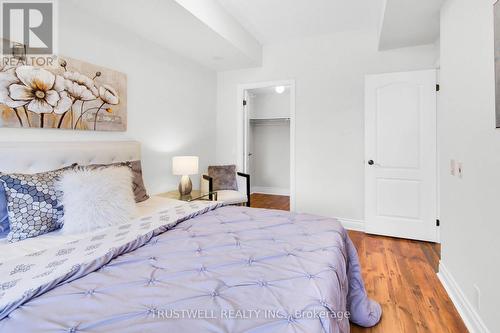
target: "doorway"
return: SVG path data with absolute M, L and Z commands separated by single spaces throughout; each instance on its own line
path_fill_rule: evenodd
M 269 82 L 240 85 L 238 90 L 239 94 L 238 141 L 239 167 L 251 176 L 251 191 L 253 195 L 267 196 L 272 200 L 273 196 L 289 197 L 290 211 L 295 209 L 295 162 L 294 158 L 295 140 L 295 81 L 276 81 Z

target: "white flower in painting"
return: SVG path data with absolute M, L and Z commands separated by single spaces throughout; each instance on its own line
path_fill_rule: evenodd
M 64 75 L 64 78 L 80 85 L 82 85 L 86 87 L 95 97 L 96 98 L 99 96 L 97 87 L 95 85 L 93 80 L 87 76 L 79 73 L 77 72 L 64 72 L 63 77 Z
M 99 95 L 103 102 L 113 105 L 115 105 L 119 103 L 119 98 L 117 92 L 111 87 L 107 85 L 104 85 L 99 88 Z
M 71 108 L 73 101 L 67 91 L 60 91 L 62 92 L 58 92 L 60 97 L 60 99 L 58 103 L 54 108 L 54 113 L 58 114 L 62 114 L 69 110 Z
M 59 93 L 55 90 L 53 88 L 55 80 L 55 75 L 48 71 L 40 68 L 35 68 L 31 66 L 21 66 L 16 68 L 16 75 L 21 82 L 12 84 L 9 87 L 9 96 L 13 101 L 25 102 L 20 105 L 27 105 L 28 110 L 39 114 L 44 113 L 51 113 L 57 105 L 60 99 Z M 12 107 L 12 105 L 6 104 Z
M 84 75 L 80 74 L 76 72 L 66 72 L 61 76 L 56 76 L 56 80 L 54 86 L 57 91 L 62 92 L 66 91 L 69 96 L 75 100 L 88 101 L 97 99 L 98 95 L 98 90 L 95 86 L 92 80 L 88 77 Z
M 97 99 L 96 98 L 96 97 L 86 86 L 67 80 L 65 81 L 66 85 L 65 88 L 67 92 L 68 92 L 70 96 L 77 100 L 88 101 Z
M 37 113 L 50 113 L 53 111 L 60 114 L 68 110 L 71 105 L 71 101 L 68 96 L 54 89 L 54 84 L 55 76 L 46 70 L 29 66 L 21 66 L 16 68 L 12 68 L 0 73 L 0 102 L 12 108 L 15 108 L 27 105 L 27 110 Z
M 12 84 L 20 82 L 15 73 L 15 67 L 10 69 L 2 72 L 0 72 L 0 103 L 7 105 L 10 107 L 15 108 L 26 104 L 25 101 L 15 101 L 10 98 L 9 93 L 9 88 Z

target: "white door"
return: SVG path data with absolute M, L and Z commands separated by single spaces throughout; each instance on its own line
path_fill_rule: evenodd
M 436 70 L 420 71 L 366 76 L 365 97 L 365 207 L 366 231 L 370 233 L 405 238 L 429 241 L 437 241 L 436 213 L 437 197 L 436 177 L 437 171 L 436 103 Z

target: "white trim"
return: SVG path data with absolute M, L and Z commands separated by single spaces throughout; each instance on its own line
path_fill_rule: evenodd
M 439 273 L 437 274 L 441 282 L 460 315 L 462 318 L 470 333 L 490 333 L 490 332 L 478 313 L 471 304 L 449 270 L 446 267 L 441 260 L 439 267 Z
M 291 191 L 287 188 L 267 187 L 256 186 L 252 186 L 251 191 L 251 193 L 259 193 L 272 195 L 276 195 L 289 196 Z
M 362 220 L 351 219 L 345 218 L 337 218 L 338 221 L 340 221 L 344 228 L 348 230 L 352 230 L 356 231 L 365 232 L 365 222 Z
M 290 86 L 290 192 L 290 211 L 295 211 L 296 204 L 295 185 L 295 109 L 296 105 L 295 100 L 295 80 L 285 80 L 261 82 L 242 84 L 238 84 L 237 89 L 237 102 L 238 104 L 236 110 L 238 110 L 237 119 L 237 136 L 236 140 L 237 144 L 237 166 L 245 172 L 244 168 L 246 164 L 244 160 L 244 143 L 243 136 L 246 135 L 244 127 L 244 118 L 245 110 L 242 102 L 246 91 L 250 89 L 270 87 L 271 86 Z
M 436 219 L 440 221 L 441 209 L 441 175 L 439 171 L 441 170 L 440 164 L 441 158 L 441 140 L 439 133 L 440 125 L 439 121 L 440 117 L 438 116 L 441 109 L 441 104 L 442 100 L 439 91 L 436 94 L 436 156 L 436 193 Z M 438 225 L 436 228 L 436 243 L 441 244 L 441 229 Z M 436 84 L 441 84 L 440 75 L 440 69 L 439 66 L 436 70 Z

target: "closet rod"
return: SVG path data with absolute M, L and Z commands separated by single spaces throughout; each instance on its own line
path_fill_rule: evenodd
M 290 118 L 254 118 L 249 120 L 251 121 L 249 122 L 273 122 L 290 121 Z

